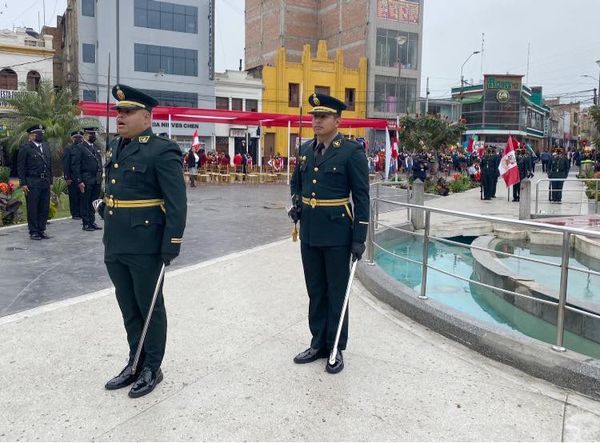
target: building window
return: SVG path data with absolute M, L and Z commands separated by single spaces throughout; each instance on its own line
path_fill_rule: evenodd
M 96 91 L 92 90 L 83 90 L 83 101 L 87 101 L 96 102 L 97 100 L 97 98 Z
M 18 90 L 18 77 L 16 73 L 11 69 L 4 68 L 0 72 L 0 89 L 11 90 Z
M 229 110 L 229 99 L 226 97 L 216 97 L 216 109 L 227 110 Z
M 320 94 L 326 95 L 330 95 L 330 87 L 322 86 L 315 86 L 315 93 Z
M 291 107 L 299 107 L 299 84 L 295 83 L 289 83 L 288 88 L 288 106 Z
M 95 46 L 96 45 L 83 43 L 82 46 L 82 61 L 85 63 L 95 63 Z
M 258 112 L 258 101 L 253 99 L 246 99 L 246 106 L 245 110 L 247 111 L 254 112 Z
M 82 0 L 82 15 L 85 16 L 94 17 L 95 15 L 95 0 Z
M 403 69 L 418 69 L 418 34 L 379 28 L 377 30 L 376 53 L 376 66 L 393 67 L 398 68 L 398 60 L 399 58 Z M 402 36 L 406 39 L 404 45 L 398 45 L 397 37 Z
M 145 90 L 144 88 L 143 92 L 155 98 L 161 106 L 191 107 L 196 108 L 198 105 L 198 94 L 194 93 L 173 91 L 155 90 Z
M 416 79 L 411 79 L 403 78 L 399 83 L 395 77 L 381 76 L 375 76 L 375 100 L 374 107 L 375 111 L 392 114 L 415 113 L 416 99 L 416 89 L 417 83 Z
M 39 90 L 38 89 L 40 84 L 41 78 L 40 74 L 36 71 L 32 71 L 28 72 L 26 81 L 27 83 L 27 89 L 31 91 Z
M 354 111 L 355 109 L 355 89 L 351 88 L 346 88 L 345 91 L 345 102 L 348 111 Z
M 134 47 L 134 59 L 135 71 L 177 75 L 194 76 L 198 75 L 198 50 L 140 44 L 136 43 Z
M 242 111 L 243 109 L 243 100 L 240 98 L 232 98 L 231 103 L 231 110 Z
M 140 27 L 187 33 L 198 34 L 198 8 L 194 6 L 189 6 L 153 0 L 135 0 L 134 7 L 134 25 Z

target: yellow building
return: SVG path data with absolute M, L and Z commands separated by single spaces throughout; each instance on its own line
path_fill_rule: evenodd
M 287 62 L 285 48 L 278 48 L 274 66 L 263 66 L 264 88 L 262 106 L 263 112 L 298 115 L 300 111 L 300 99 L 303 105 L 303 114 L 311 109 L 307 98 L 315 92 L 331 95 L 346 103 L 348 109 L 343 112 L 343 117 L 356 118 L 366 118 L 367 58 L 361 57 L 357 70 L 345 68 L 343 62 L 343 50 L 337 49 L 335 59 L 329 59 L 326 41 L 319 41 L 316 57 L 312 58 L 310 45 L 304 45 L 301 63 Z M 263 127 L 264 138 L 263 147 L 263 155 L 266 160 L 276 153 L 287 156 L 287 139 L 288 129 Z M 340 129 L 340 132 L 348 136 L 360 137 L 364 135 L 364 129 Z M 290 144 L 292 154 L 297 146 L 299 128 L 292 128 Z M 302 128 L 302 141 L 312 138 L 314 134 L 310 126 Z

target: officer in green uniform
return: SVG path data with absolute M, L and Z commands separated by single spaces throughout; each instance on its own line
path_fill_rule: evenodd
M 548 177 L 551 179 L 565 179 L 568 175 L 570 167 L 570 163 L 563 148 L 556 148 L 555 153 L 549 165 Z M 562 192 L 564 181 L 562 180 L 554 180 L 550 182 L 550 201 L 558 203 L 562 202 Z
M 493 180 L 492 181 L 492 189 L 491 198 L 496 198 L 496 193 L 498 180 L 500 176 L 500 172 L 499 167 L 501 163 L 502 157 L 498 152 L 496 149 L 492 149 L 493 154 L 492 155 L 495 161 L 495 176 Z
M 128 395 L 135 398 L 150 393 L 163 378 L 160 367 L 165 351 L 167 320 L 161 287 L 152 315 L 137 370 L 132 371 L 132 364 L 162 265 L 168 265 L 179 254 L 186 220 L 186 191 L 183 176 L 181 151 L 177 144 L 168 139 L 153 134 L 151 130 L 151 109 L 158 104 L 155 99 L 133 88 L 123 85 L 117 85 L 112 90 L 113 96 L 119 100 L 116 106 L 119 138 L 112 144 L 113 148 L 108 152 L 105 167 L 106 182 L 104 203 L 98 208 L 105 221 L 104 239 L 106 268 L 115 287 L 117 301 L 122 313 L 129 346 L 129 362 L 119 375 L 108 381 L 105 387 L 110 390 L 122 388 L 134 383 Z
M 525 153 L 525 148 L 518 148 L 516 151 L 516 160 L 520 178 L 521 181 L 530 177 L 531 175 L 531 162 L 529 157 Z M 520 202 L 520 191 L 521 183 L 520 181 L 512 186 L 513 194 L 513 202 Z
M 359 260 L 364 252 L 369 220 L 369 192 L 367 159 L 362 145 L 352 140 L 345 139 L 338 131 L 342 111 L 347 107 L 340 101 L 324 94 L 314 94 L 308 99 L 313 108 L 310 112 L 313 116 L 312 125 L 316 138 L 300 147 L 297 166 L 291 181 L 291 193 L 294 204 L 288 213 L 294 222 L 300 221 L 301 254 L 309 300 L 308 319 L 312 340 L 309 348 L 296 356 L 293 361 L 299 364 L 311 362 L 328 356 L 333 346 L 349 276 L 350 259 Z M 346 347 L 348 332 L 348 319 L 345 315 L 335 363 L 331 365 L 327 363 L 326 370 L 330 373 L 339 373 L 344 367 L 342 352 Z
M 491 148 L 488 148 L 486 154 L 482 157 L 481 164 L 481 184 L 482 182 L 484 200 L 490 200 L 493 196 L 494 186 L 494 182 L 497 178 L 497 164 L 496 159 Z

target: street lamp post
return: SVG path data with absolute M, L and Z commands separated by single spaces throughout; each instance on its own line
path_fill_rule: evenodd
M 598 106 L 600 106 L 600 73 L 599 75 L 598 93 L 598 97 L 599 97 L 596 104 Z M 596 61 L 596 62 L 600 69 L 600 59 Z
M 460 98 L 460 102 L 459 119 L 462 119 L 463 98 L 464 82 L 463 69 L 466 64 L 472 56 L 480 53 L 482 51 L 476 50 L 478 51 L 473 51 L 467 58 L 464 62 L 461 67 L 461 83 Z
M 597 94 L 600 94 L 600 76 L 597 78 L 591 75 L 585 74 L 584 74 L 580 76 L 584 78 L 589 78 L 599 82 L 599 89 L 594 88 L 594 97 L 593 99 L 594 105 L 598 106 L 600 103 Z
M 397 101 L 396 103 L 397 123 L 398 127 L 400 116 L 400 93 L 399 88 L 401 73 L 400 47 L 401 47 L 407 42 L 407 37 L 402 35 L 396 36 L 397 48 L 397 53 L 398 75 L 396 83 L 396 97 Z

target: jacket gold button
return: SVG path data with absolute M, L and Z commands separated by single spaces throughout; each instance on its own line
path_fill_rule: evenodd
M 112 179 L 111 182 L 112 184 L 116 184 L 116 179 Z
M 314 170 L 316 172 L 318 172 L 319 168 L 317 167 L 315 167 Z
M 113 211 L 111 210 L 110 209 L 108 213 L 110 214 L 108 215 L 113 215 Z
M 345 217 L 345 214 L 342 214 L 342 217 Z
M 145 224 L 149 224 L 149 220 L 145 220 Z
M 135 166 L 133 166 L 132 169 L 132 171 L 135 171 Z
M 312 181 L 313 184 L 316 184 L 317 182 L 316 178 L 315 180 L 314 178 Z
M 114 166 L 115 169 L 119 167 L 119 164 L 117 163 L 115 163 Z
M 336 167 L 333 167 L 333 171 L 336 171 Z
M 314 192 L 312 192 L 311 196 L 314 197 L 316 196 L 316 193 Z

